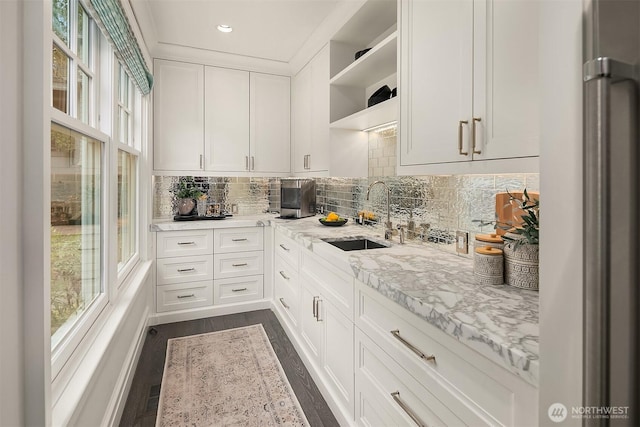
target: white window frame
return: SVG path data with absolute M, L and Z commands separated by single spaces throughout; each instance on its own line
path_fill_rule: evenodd
M 120 77 L 121 67 L 126 71 L 114 54 L 113 59 L 113 122 L 112 134 L 114 135 L 111 151 L 112 157 L 112 173 L 113 177 L 112 200 L 116 201 L 113 205 L 112 213 L 113 217 L 112 250 L 114 262 L 112 267 L 117 280 L 115 284 L 114 294 L 121 292 L 124 284 L 128 283 L 127 278 L 140 261 L 141 231 L 141 205 L 140 201 L 141 163 L 142 155 L 141 150 L 143 133 L 141 126 L 143 122 L 142 117 L 144 113 L 144 104 L 145 100 L 133 82 L 131 76 L 127 74 L 129 86 L 128 91 L 129 105 L 123 105 L 120 101 Z M 122 268 L 118 269 L 118 240 L 117 236 L 118 230 L 118 198 L 117 187 L 118 157 L 119 151 L 124 151 L 136 157 L 136 176 L 135 221 L 136 225 L 135 236 L 135 253 Z M 129 114 L 128 127 L 129 141 L 121 142 L 120 137 L 120 108 L 124 108 Z

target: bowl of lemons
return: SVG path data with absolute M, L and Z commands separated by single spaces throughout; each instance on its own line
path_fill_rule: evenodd
M 348 218 L 343 218 L 334 212 L 330 212 L 326 217 L 322 218 L 319 219 L 319 221 L 322 225 L 329 226 L 341 226 L 347 223 L 348 222 Z

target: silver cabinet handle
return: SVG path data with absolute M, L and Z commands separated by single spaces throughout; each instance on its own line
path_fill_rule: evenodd
M 306 155 L 304 155 L 303 160 L 303 167 L 305 170 L 308 169 L 307 162 L 308 156 Z
M 245 170 L 249 171 L 249 156 L 245 156 Z
M 246 266 L 249 264 L 247 263 L 239 263 L 237 264 L 232 264 L 233 267 L 241 267 Z
M 203 169 L 203 156 L 201 153 L 199 157 L 200 169 Z
M 462 155 L 468 155 L 468 152 L 463 151 L 463 125 L 469 124 L 468 123 L 468 121 L 464 120 L 460 120 L 458 126 L 458 146 L 459 154 Z
M 245 241 L 249 240 L 246 238 L 236 238 L 231 240 L 234 242 L 238 242 Z
M 195 268 L 189 268 L 185 269 L 177 269 L 178 272 L 186 272 L 195 271 Z
M 280 244 L 279 246 L 283 249 L 288 252 L 291 250 L 285 246 L 283 245 L 285 244 Z
M 434 363 L 436 359 L 434 355 L 430 355 L 428 356 L 423 353 L 418 349 L 410 343 L 400 336 L 399 330 L 393 330 L 389 332 L 408 348 L 422 359 L 429 361 L 434 361 Z
M 320 322 L 324 320 L 321 318 L 320 317 L 320 310 L 321 308 L 319 303 L 323 301 L 319 298 L 321 297 L 316 297 L 318 298 L 316 302 L 316 318 L 317 322 Z
M 312 311 L 313 317 L 317 319 L 317 301 L 319 297 L 318 296 L 314 296 L 312 302 Z
M 290 280 L 290 278 L 283 272 L 285 271 L 279 271 L 279 274 L 286 280 Z
M 252 171 L 255 170 L 255 160 L 254 156 L 251 156 L 251 169 Z
M 178 295 L 177 298 L 180 299 L 195 297 L 195 294 L 191 294 L 187 295 Z
M 242 288 L 232 289 L 232 292 L 242 292 L 247 290 L 246 286 L 245 288 Z
M 196 243 L 192 241 L 188 242 L 179 242 L 176 244 L 181 245 L 193 245 Z
M 481 122 L 481 118 L 474 117 L 473 119 L 472 132 L 472 141 L 473 153 L 476 154 L 481 154 L 481 150 L 476 150 L 476 137 L 477 133 L 476 130 L 476 126 L 478 122 Z
M 284 298 L 279 298 L 280 303 L 282 304 L 284 308 L 288 309 L 290 308 L 286 303 L 284 300 Z
M 417 426 L 423 427 L 427 427 L 427 425 L 421 421 L 419 417 L 415 413 L 412 409 L 407 406 L 399 397 L 400 393 L 401 392 L 397 391 L 391 393 L 392 398 L 411 419 L 415 422 Z

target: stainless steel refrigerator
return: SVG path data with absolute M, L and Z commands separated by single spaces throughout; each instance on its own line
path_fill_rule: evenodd
M 639 173 L 638 124 L 640 120 L 638 105 L 638 65 L 640 61 L 640 2 L 635 0 L 585 0 L 584 43 L 584 170 L 585 188 L 583 209 L 585 222 L 584 275 L 584 345 L 583 406 L 597 408 L 628 407 L 628 418 L 591 417 L 583 420 L 583 425 L 640 426 L 639 371 L 640 291 L 639 225 Z

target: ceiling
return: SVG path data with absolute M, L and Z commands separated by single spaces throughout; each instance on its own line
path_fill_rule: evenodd
M 288 63 L 320 24 L 338 4 L 341 0 L 131 0 L 131 4 L 145 39 L 152 53 L 155 43 L 182 46 L 283 62 Z M 223 33 L 216 29 L 218 23 L 233 26 L 233 33 Z

